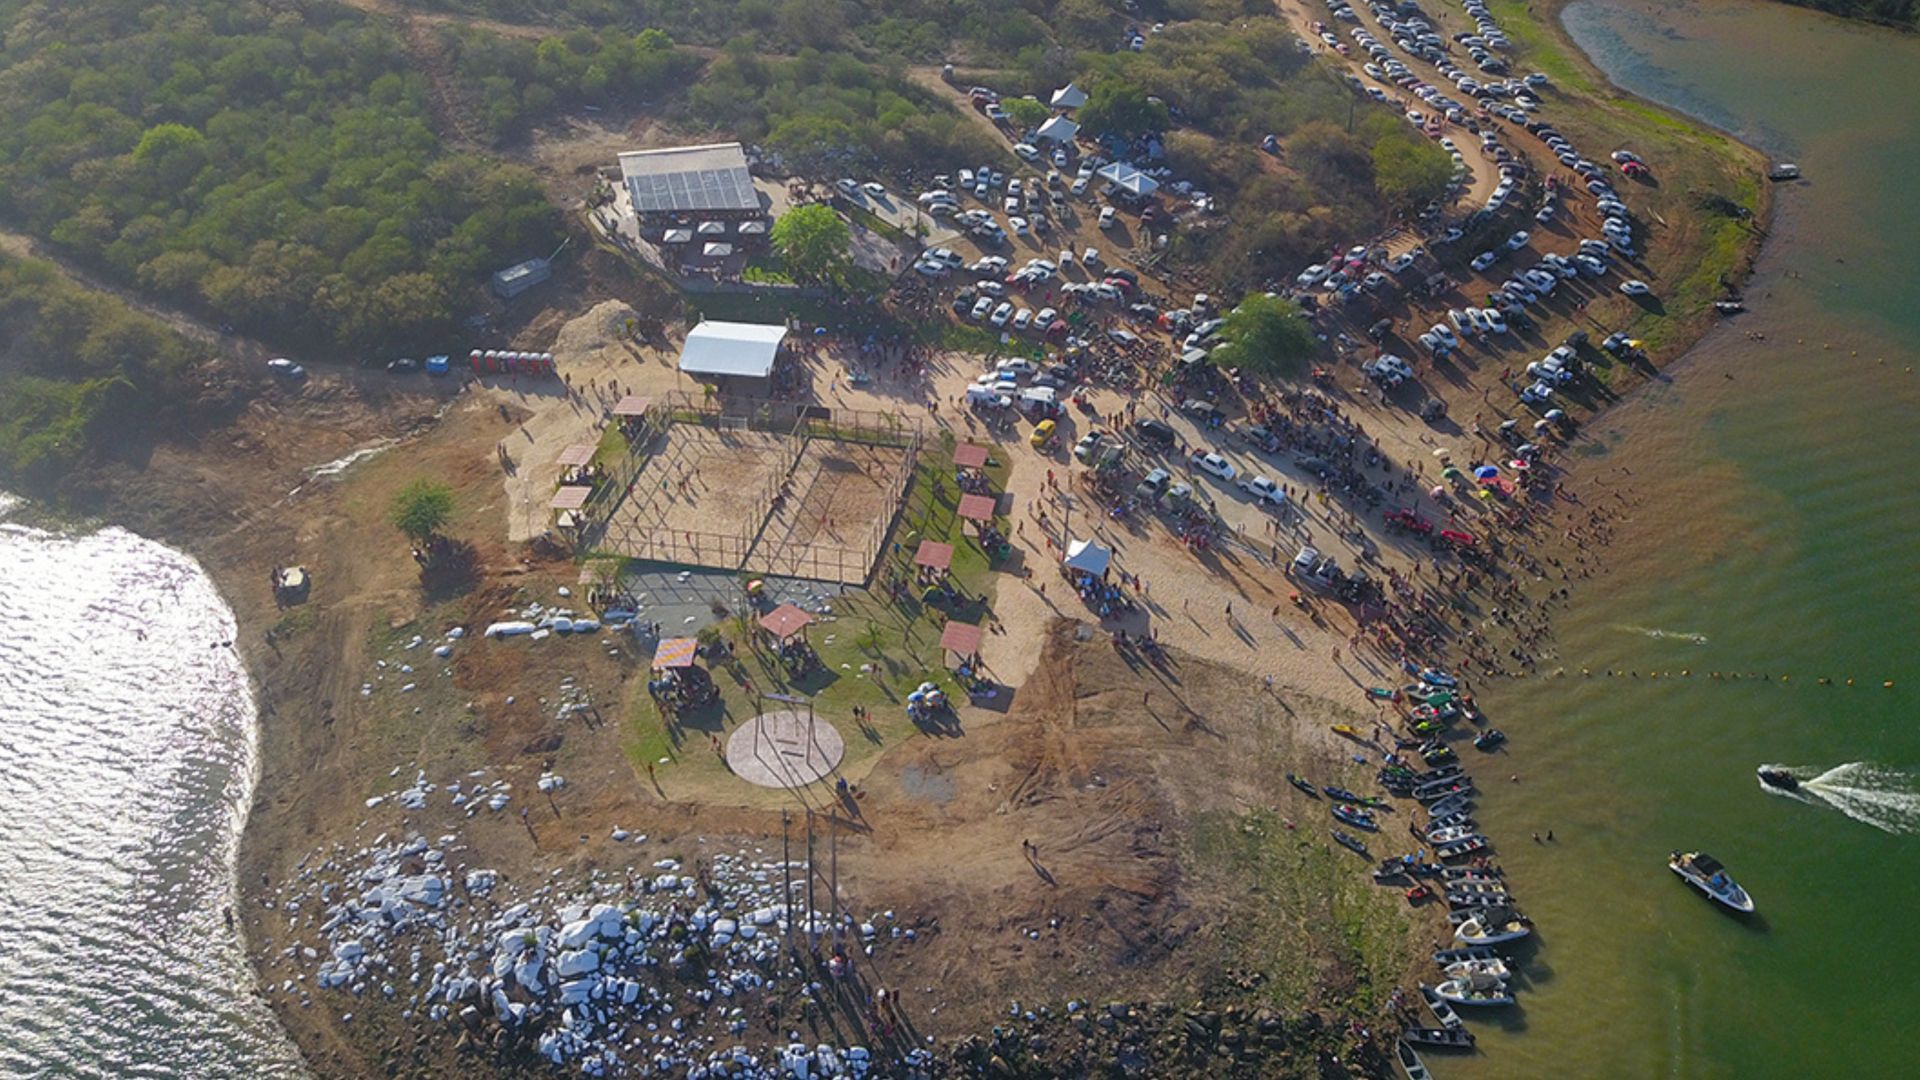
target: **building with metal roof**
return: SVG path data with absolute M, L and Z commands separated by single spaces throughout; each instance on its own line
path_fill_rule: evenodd
M 636 215 L 644 219 L 650 215 L 733 214 L 761 214 L 760 195 L 754 187 L 743 148 L 738 142 L 626 152 L 618 155 L 623 180 Z

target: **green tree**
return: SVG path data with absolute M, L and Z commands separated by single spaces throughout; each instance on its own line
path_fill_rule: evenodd
M 1402 206 L 1419 206 L 1443 194 L 1452 180 L 1453 165 L 1449 156 L 1429 142 L 1395 135 L 1382 138 L 1373 145 L 1371 152 L 1376 190 L 1390 202 Z
M 848 264 L 851 235 L 847 223 L 831 208 L 820 203 L 791 209 L 776 222 L 771 232 L 772 242 L 781 255 L 790 274 L 800 281 L 837 281 Z
M 1017 127 L 1023 130 L 1036 127 L 1047 120 L 1050 114 L 1049 108 L 1033 98 L 1022 97 L 1004 99 L 1001 103 L 1005 112 Z
M 423 545 L 436 536 L 451 516 L 454 495 L 446 485 L 422 478 L 414 480 L 395 496 L 390 509 L 390 522 L 417 544 Z
M 1320 348 L 1317 337 L 1303 310 L 1291 300 L 1257 293 L 1248 297 L 1229 313 L 1220 332 L 1223 342 L 1213 350 L 1210 357 L 1217 365 L 1284 377 L 1297 376 Z
M 1092 134 L 1111 133 L 1128 139 L 1150 131 L 1164 130 L 1171 123 L 1165 105 L 1148 100 L 1148 95 L 1140 87 L 1108 78 L 1096 84 L 1089 92 L 1087 104 L 1079 111 L 1080 122 Z

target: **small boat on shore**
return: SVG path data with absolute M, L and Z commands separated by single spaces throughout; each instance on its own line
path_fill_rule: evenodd
M 1462 867 L 1446 867 L 1438 874 L 1445 881 L 1473 881 L 1496 882 L 1501 881 L 1503 876 L 1496 868 Z
M 1481 834 L 1474 834 L 1462 839 L 1438 845 L 1435 850 L 1436 855 L 1442 859 L 1450 859 L 1462 857 L 1484 850 L 1490 843 L 1489 839 Z
M 1460 1030 L 1463 1026 L 1463 1021 L 1447 1001 L 1437 995 L 1433 986 L 1421 982 L 1419 988 L 1430 1010 L 1442 1028 L 1449 1030 Z
M 1768 172 L 1768 178 L 1776 182 L 1796 180 L 1801 178 L 1801 171 L 1797 164 L 1785 162 L 1776 162 L 1771 165 Z
M 1411 793 L 1414 799 L 1424 802 L 1440 800 L 1452 795 L 1463 795 L 1472 793 L 1475 789 L 1471 779 L 1463 777 L 1431 782 L 1416 786 Z
M 1453 1005 L 1490 1006 L 1506 1006 L 1514 1003 L 1514 998 L 1503 982 L 1490 976 L 1475 975 L 1460 979 L 1450 979 L 1435 986 L 1435 995 Z
M 1503 919 L 1495 918 L 1491 912 L 1471 917 L 1455 928 L 1455 940 L 1468 945 L 1492 945 L 1524 938 L 1532 932 L 1525 919 L 1510 913 Z
M 1427 825 L 1428 829 L 1433 829 L 1462 826 L 1472 826 L 1474 822 L 1470 814 L 1464 811 L 1431 818 Z
M 1452 814 L 1464 812 L 1472 808 L 1472 801 L 1464 795 L 1448 796 L 1427 806 L 1428 814 L 1444 817 Z
M 1476 975 L 1487 976 L 1504 982 L 1510 975 L 1510 971 L 1503 958 L 1497 957 L 1456 961 L 1445 966 L 1444 971 L 1452 979 L 1468 979 Z
M 1354 741 L 1363 742 L 1368 741 L 1364 733 L 1354 726 L 1345 724 L 1333 724 L 1330 729 L 1335 733 Z
M 1471 826 L 1463 825 L 1454 825 L 1429 828 L 1425 834 L 1426 839 L 1431 843 L 1438 845 L 1443 845 L 1466 839 L 1474 834 L 1474 830 Z
M 1433 1048 L 1470 1050 L 1474 1046 L 1475 1038 L 1471 1032 L 1461 1027 L 1410 1027 L 1402 1030 L 1401 1039 L 1408 1043 Z
M 1506 736 L 1498 729 L 1487 729 L 1474 738 L 1473 743 L 1476 748 L 1484 751 L 1493 749 L 1505 742 Z
M 1756 769 L 1756 774 L 1760 782 L 1767 787 L 1785 791 L 1799 791 L 1800 781 L 1787 770 L 1762 766 Z
M 1713 900 L 1729 909 L 1742 914 L 1750 914 L 1756 910 L 1755 903 L 1746 891 L 1733 880 L 1723 865 L 1711 856 L 1701 852 L 1684 853 L 1676 851 L 1670 854 L 1668 865 L 1675 874 Z
M 1357 804 L 1363 802 L 1363 797 L 1346 789 L 1334 786 L 1325 786 L 1321 789 L 1327 797 L 1341 802 Z
M 1716 312 L 1722 315 L 1729 315 L 1743 313 L 1746 309 L 1744 302 L 1737 300 L 1720 300 L 1712 302 Z
M 1433 961 L 1443 968 L 1450 964 L 1466 961 L 1496 959 L 1500 958 L 1499 952 L 1491 947 L 1483 946 L 1474 946 L 1451 949 L 1439 950 L 1432 954 Z
M 1378 826 L 1372 815 L 1354 806 L 1341 804 L 1336 804 L 1331 809 L 1332 815 L 1343 823 L 1369 831 L 1378 831 Z
M 1450 897 L 1455 895 L 1478 898 L 1475 902 L 1484 904 L 1503 903 L 1507 901 L 1510 895 L 1506 886 L 1502 883 L 1490 881 L 1452 881 L 1445 884 L 1444 888 Z
M 1449 689 L 1457 689 L 1459 685 L 1458 679 L 1449 674 L 1436 668 L 1426 667 L 1412 672 L 1418 680 L 1429 685 Z
M 1319 795 L 1318 791 L 1312 783 L 1292 773 L 1286 773 L 1286 780 L 1291 784 L 1311 797 L 1318 799 Z
M 1431 1074 L 1407 1040 L 1402 1039 L 1396 1042 L 1396 1057 L 1401 1070 L 1408 1080 L 1432 1080 Z
M 1331 835 L 1335 842 L 1357 853 L 1371 857 L 1366 845 L 1362 840 L 1340 830 L 1332 830 Z

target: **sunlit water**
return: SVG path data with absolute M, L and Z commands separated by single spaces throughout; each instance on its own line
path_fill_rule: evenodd
M 233 638 L 233 618 L 198 565 L 180 554 L 117 529 L 71 537 L 0 523 L 0 846 L 0 1077 L 278 1078 L 302 1076 L 297 1054 L 271 1015 L 251 994 L 252 980 L 240 943 L 223 918 L 231 898 L 234 848 L 254 764 L 254 715 L 247 683 L 235 654 L 216 644 Z
M 1516 1008 L 1473 1020 L 1481 1051 L 1468 1061 L 1429 1057 L 1442 1079 L 1546 1077 L 1786 1078 L 1916 1076 L 1906 1035 L 1920 1009 L 1920 937 L 1912 929 L 1920 850 L 1913 826 L 1920 761 L 1920 497 L 1912 474 L 1920 459 L 1920 200 L 1911 195 L 1920 150 L 1920 41 L 1773 4 L 1583 0 L 1566 11 L 1566 26 L 1617 83 L 1724 127 L 1805 170 L 1809 182 L 1781 189 L 1773 237 L 1747 295 L 1753 311 L 1727 322 L 1656 383 L 1589 426 L 1582 493 L 1591 500 L 1630 490 L 1636 502 L 1604 578 L 1575 582 L 1575 605 L 1556 625 L 1565 676 L 1483 688 L 1483 699 L 1512 740 L 1505 757 L 1478 766 L 1492 782 L 1483 814 L 1523 909 L 1539 923 Z M 1683 886 L 1664 866 L 1674 848 L 1716 855 L 1757 900 L 1758 916 L 1737 920 Z M 1784 761 L 1807 785 L 1802 798 L 1780 797 L 1757 782 L 1756 767 Z

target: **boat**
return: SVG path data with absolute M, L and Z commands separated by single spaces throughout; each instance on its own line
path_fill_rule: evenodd
M 1472 826 L 1460 825 L 1429 828 L 1425 834 L 1427 841 L 1437 845 L 1443 845 L 1463 840 L 1475 834 Z
M 1437 985 L 1434 992 L 1437 996 L 1453 1005 L 1494 1006 L 1506 1006 L 1514 1003 L 1514 998 L 1502 980 L 1482 975 L 1472 975 L 1465 978 L 1448 980 Z
M 1363 801 L 1362 796 L 1342 788 L 1334 786 L 1326 786 L 1321 789 L 1328 798 L 1347 803 L 1359 803 Z
M 1313 784 L 1292 773 L 1287 773 L 1286 778 L 1288 782 L 1311 797 L 1319 799 L 1319 793 Z
M 1423 802 L 1441 799 L 1450 795 L 1471 793 L 1474 789 L 1473 781 L 1464 776 L 1429 781 L 1416 785 L 1411 792 L 1414 798 Z
M 1473 743 L 1476 748 L 1482 750 L 1489 750 L 1505 742 L 1506 738 L 1503 732 L 1498 729 L 1488 729 L 1475 737 Z
M 1467 979 L 1477 974 L 1486 976 L 1503 981 L 1509 977 L 1510 971 L 1504 960 L 1497 957 L 1455 961 L 1446 965 L 1444 969 L 1447 975 L 1454 979 Z
M 1503 875 L 1496 869 L 1469 867 L 1448 867 L 1442 869 L 1439 875 L 1444 881 L 1500 881 Z
M 1775 181 L 1785 181 L 1796 180 L 1801 177 L 1801 172 L 1797 164 L 1785 162 L 1776 162 L 1771 165 L 1768 172 L 1768 179 Z
M 1401 1039 L 1407 1043 L 1429 1047 L 1451 1049 L 1471 1049 L 1476 1039 L 1471 1032 L 1463 1028 L 1433 1027 L 1408 1027 L 1401 1032 Z
M 1507 888 L 1502 882 L 1481 880 L 1453 880 L 1444 885 L 1449 894 L 1457 893 L 1461 895 L 1482 897 L 1479 902 L 1504 902 L 1509 893 Z
M 1360 854 L 1371 857 L 1364 842 L 1353 836 L 1340 830 L 1332 830 L 1331 835 L 1336 842 L 1347 848 Z
M 1457 760 L 1457 753 L 1449 746 L 1443 744 L 1425 748 L 1422 752 L 1423 759 L 1430 765 L 1438 765 Z
M 1415 776 L 1416 783 L 1428 783 L 1443 780 L 1464 778 L 1464 767 L 1456 762 L 1431 767 L 1426 771 Z
M 1455 689 L 1459 686 L 1458 680 L 1449 674 L 1434 668 L 1420 668 L 1414 674 L 1420 681 L 1436 687 Z
M 1396 1055 L 1400 1068 L 1408 1080 L 1432 1080 L 1432 1075 L 1409 1043 L 1403 1039 L 1396 1042 Z
M 1480 892 L 1462 888 L 1463 885 L 1488 883 L 1452 883 L 1444 888 L 1444 896 L 1449 905 L 1456 908 L 1469 908 L 1505 902 L 1511 898 L 1504 890 L 1492 892 Z
M 1365 742 L 1369 741 L 1363 732 L 1351 725 L 1343 724 L 1335 724 L 1330 727 L 1335 733 L 1355 741 Z
M 1345 824 L 1370 831 L 1378 831 L 1378 826 L 1371 814 L 1349 805 L 1337 804 L 1331 808 L 1332 815 Z
M 1465 794 L 1446 797 L 1430 804 L 1427 808 L 1429 814 L 1443 816 L 1466 811 L 1472 807 L 1472 801 Z
M 1501 955 L 1492 947 L 1476 946 L 1435 951 L 1432 955 L 1434 962 L 1444 968 L 1450 964 L 1464 961 L 1497 959 Z
M 1523 918 L 1509 912 L 1504 919 L 1495 918 L 1492 913 L 1471 917 L 1457 926 L 1454 935 L 1456 940 L 1466 945 L 1492 945 L 1524 938 L 1531 933 L 1531 928 Z
M 1491 843 L 1485 835 L 1474 834 L 1463 839 L 1437 845 L 1435 851 L 1436 855 L 1444 860 L 1466 856 L 1485 849 Z
M 1460 1030 L 1463 1026 L 1463 1022 L 1447 1001 L 1436 994 L 1433 986 L 1421 982 L 1419 987 L 1429 1008 L 1442 1028 L 1450 1030 Z
M 1724 315 L 1739 314 L 1746 310 L 1744 302 L 1737 300 L 1718 300 L 1713 302 L 1713 306 L 1717 313 Z
M 1733 911 L 1743 914 L 1755 912 L 1755 905 L 1748 893 L 1731 878 L 1724 866 L 1711 856 L 1701 852 L 1684 853 L 1676 851 L 1671 853 L 1668 865 L 1675 874 L 1710 898 Z
M 1797 791 L 1800 786 L 1799 780 L 1786 770 L 1762 766 L 1755 771 L 1759 780 L 1763 785 L 1780 790 L 1789 791 Z
M 1391 700 L 1397 699 L 1398 691 L 1389 688 L 1379 687 L 1369 687 L 1366 692 L 1370 699 Z
M 1432 818 L 1428 823 L 1428 829 L 1471 825 L 1475 823 L 1469 814 L 1465 812 L 1458 812 L 1453 814 Z

